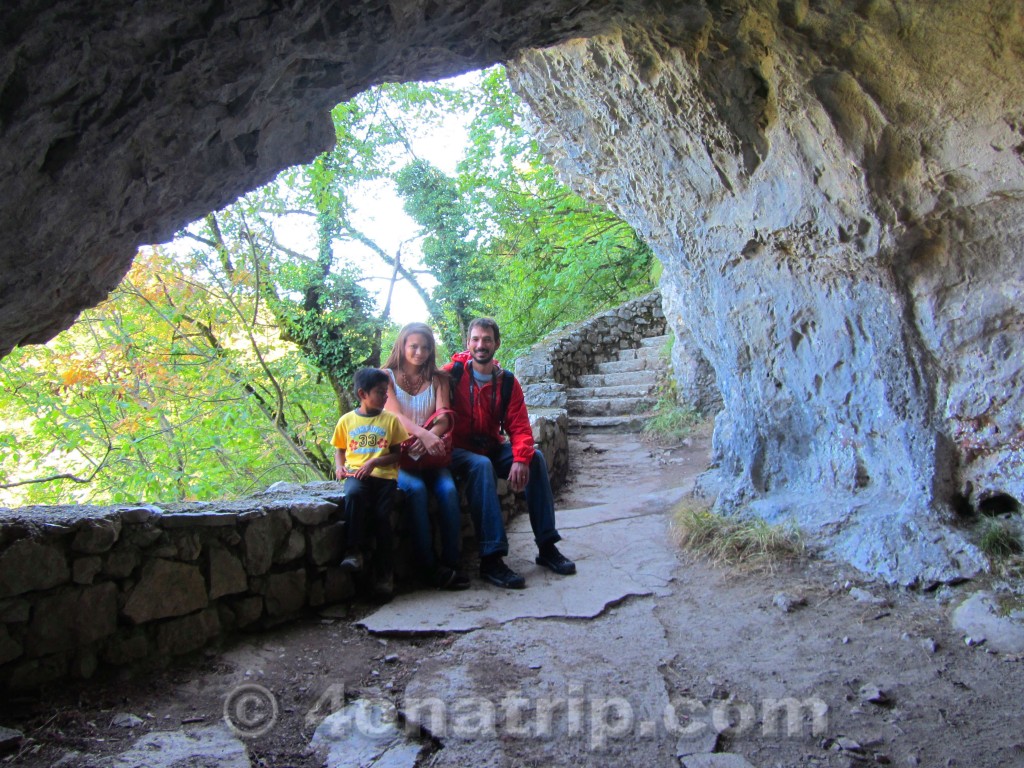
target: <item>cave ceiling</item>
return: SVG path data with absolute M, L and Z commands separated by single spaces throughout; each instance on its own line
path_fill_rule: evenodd
M 0 242 L 0 358 L 17 345 L 43 343 L 71 325 L 83 309 L 100 303 L 125 275 L 139 245 L 167 241 L 178 228 L 274 177 L 283 168 L 312 159 L 333 142 L 330 108 L 378 82 L 441 78 L 507 60 L 521 50 L 600 32 L 630 9 L 620 3 L 541 0 L 470 2 L 403 0 L 365 2 L 244 0 L 240 2 L 39 2 L 13 0 L 0 11 Z

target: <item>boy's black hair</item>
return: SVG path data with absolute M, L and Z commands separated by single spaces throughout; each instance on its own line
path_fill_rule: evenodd
M 354 376 L 353 383 L 354 389 L 357 397 L 360 390 L 367 392 L 382 383 L 386 384 L 389 380 L 389 376 L 386 372 L 379 368 L 365 367 L 357 371 Z

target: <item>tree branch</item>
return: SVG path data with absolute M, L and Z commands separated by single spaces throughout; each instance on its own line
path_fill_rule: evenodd
M 100 462 L 94 466 L 93 472 L 86 478 L 81 478 L 70 473 L 62 473 L 46 477 L 14 482 L 12 483 L 0 484 L 0 489 L 7 489 L 34 484 L 48 483 L 60 480 L 69 480 L 78 484 L 87 484 L 91 483 L 98 473 L 105 467 L 107 460 L 113 449 L 112 445 L 108 442 L 106 452 Z

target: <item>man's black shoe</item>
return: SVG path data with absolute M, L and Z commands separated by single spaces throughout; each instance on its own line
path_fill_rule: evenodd
M 482 578 L 499 587 L 510 589 L 525 589 L 525 578 L 508 567 L 500 556 L 483 557 L 480 566 L 480 574 Z
M 560 552 L 554 544 L 548 544 L 541 548 L 535 561 L 537 564 L 547 568 L 560 575 L 571 575 L 576 573 L 576 568 L 575 563 L 564 556 Z

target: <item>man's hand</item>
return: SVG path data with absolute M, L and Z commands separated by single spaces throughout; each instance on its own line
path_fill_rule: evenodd
M 511 466 L 507 480 L 508 484 L 512 491 L 517 493 L 524 490 L 529 480 L 529 466 L 521 462 L 514 462 Z

